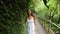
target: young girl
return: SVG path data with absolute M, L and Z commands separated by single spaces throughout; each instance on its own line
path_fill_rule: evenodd
M 36 28 L 36 17 L 35 16 L 30 9 L 27 11 L 27 16 L 28 14 L 27 19 L 27 25 L 28 23 L 27 30 L 27 34 L 35 34 Z

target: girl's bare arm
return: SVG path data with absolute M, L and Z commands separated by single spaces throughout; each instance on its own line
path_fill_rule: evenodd
M 36 17 L 34 17 L 34 20 L 35 30 L 36 32 Z

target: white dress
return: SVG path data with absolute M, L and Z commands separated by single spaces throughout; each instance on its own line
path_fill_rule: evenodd
M 35 30 L 34 21 L 33 16 L 31 19 L 27 18 L 27 24 L 28 22 L 27 30 L 27 34 L 35 34 L 34 28 Z

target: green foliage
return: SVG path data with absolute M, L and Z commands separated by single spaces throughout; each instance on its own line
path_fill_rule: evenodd
M 25 34 L 26 32 L 26 24 L 18 24 L 21 23 L 25 22 L 25 20 L 27 13 L 28 8 L 29 8 L 36 11 L 37 15 L 41 17 L 49 19 L 57 24 L 59 23 L 57 23 L 59 19 L 60 8 L 58 6 L 59 4 L 60 6 L 59 0 L 44 0 L 47 2 L 45 2 L 42 0 L 0 0 L 0 33 L 3 34 Z M 57 27 L 52 27 L 53 31 L 54 30 L 58 33 L 59 33 L 58 29 L 57 31 L 56 28 Z M 48 5 L 49 8 L 47 8 Z M 58 1 L 58 2 L 57 3 L 57 1 Z M 58 5 L 57 5 L 57 4 L 58 4 Z
M 29 6 L 29 4 L 27 4 L 31 1 L 25 0 L 0 0 L 0 34 L 25 34 L 26 32 L 26 24 L 25 23 L 23 24 L 18 24 L 23 22 L 25 21 L 26 13 L 27 10 Z M 18 22 L 19 22 L 20 23 L 18 23 Z

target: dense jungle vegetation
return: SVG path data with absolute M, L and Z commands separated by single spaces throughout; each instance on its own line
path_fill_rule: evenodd
M 25 19 L 27 15 L 27 11 L 29 8 L 33 10 L 37 15 L 38 16 L 43 17 L 41 18 L 46 18 L 50 20 L 59 26 L 60 26 L 60 0 L 0 0 L 0 34 L 25 34 L 26 32 L 26 26 L 27 26 L 25 22 Z M 51 29 L 54 29 L 56 32 L 56 34 L 59 34 L 60 30 L 58 30 L 54 27 Z

